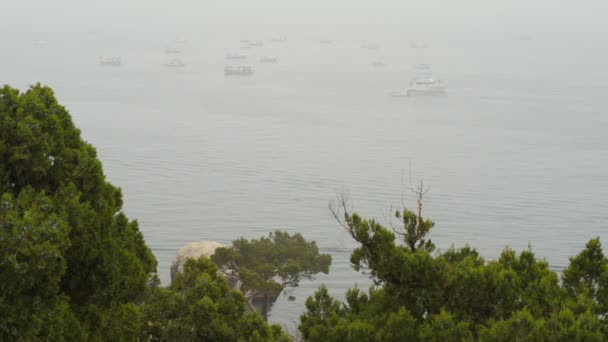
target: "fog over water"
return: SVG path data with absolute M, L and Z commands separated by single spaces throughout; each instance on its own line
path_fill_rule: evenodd
M 138 220 L 147 242 L 158 259 L 161 280 L 168 284 L 170 262 L 178 249 L 191 241 L 212 240 L 227 244 L 238 237 L 255 238 L 277 229 L 300 232 L 334 257 L 330 274 L 293 290 L 293 303 L 282 296 L 273 309 L 271 320 L 292 325 L 303 310 L 305 298 L 324 282 L 339 299 L 348 287 L 369 285 L 369 280 L 353 271 L 347 259 L 355 245 L 332 219 L 327 207 L 338 192 L 347 191 L 357 212 L 389 224 L 391 208 L 416 205 L 407 189 L 410 164 L 414 179 L 424 178 L 432 187 L 425 201 L 424 215 L 437 223 L 431 237 L 440 249 L 471 243 L 487 258 L 495 258 L 506 245 L 521 250 L 531 244 L 535 252 L 559 271 L 591 236 L 606 239 L 608 228 L 608 50 L 606 46 L 606 1 L 268 1 L 30 1 L 2 2 L 0 9 L 0 83 L 24 89 L 37 81 L 50 86 L 72 115 L 84 138 L 97 148 L 109 181 L 123 188 L 125 212 Z M 415 72 L 411 66 L 422 63 L 430 65 L 434 76 L 447 82 L 446 96 L 390 97 L 389 92 L 407 87 Z M 256 73 L 250 77 L 224 77 L 225 65 L 253 65 Z M 99 56 L 122 58 L 120 67 L 100 66 Z M 242 50 L 241 39 L 261 40 L 265 45 Z M 184 68 L 168 68 L 162 64 L 173 57 L 184 61 Z M 225 60 L 226 53 L 248 53 L 246 61 Z M 278 63 L 260 64 L 260 56 L 277 56 Z M 167 47 L 182 50 L 175 57 L 165 54 Z M 363 44 L 376 44 L 378 49 L 362 49 Z M 285 35 L 283 43 L 271 39 Z

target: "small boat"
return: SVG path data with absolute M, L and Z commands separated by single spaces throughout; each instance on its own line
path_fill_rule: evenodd
M 248 56 L 249 55 L 236 52 L 234 53 L 227 53 L 226 55 L 226 59 L 235 60 L 240 60 L 247 59 Z
M 172 47 L 170 48 L 166 48 L 165 51 L 166 54 L 180 54 L 181 52 L 181 50 L 177 48 Z
M 404 90 L 394 91 L 388 94 L 393 97 L 407 97 L 421 95 L 441 95 L 445 94 L 446 90 L 446 85 L 443 81 L 435 79 L 429 74 L 420 74 L 410 81 L 410 87 Z
M 165 62 L 164 64 L 166 67 L 177 68 L 184 67 L 185 65 L 183 61 L 179 59 L 175 58 Z
M 249 66 L 226 66 L 224 69 L 224 75 L 227 76 L 249 76 L 253 75 L 255 71 L 253 67 Z
M 121 57 L 99 57 L 99 63 L 100 65 L 109 66 L 120 66 L 121 64 Z
M 278 37 L 272 38 L 272 42 L 275 42 L 280 43 L 285 42 L 287 41 L 287 37 L 285 36 L 280 36 Z
M 275 56 L 263 56 L 260 58 L 260 62 L 263 63 L 276 63 L 278 62 L 278 58 Z
M 383 62 L 381 61 L 377 61 L 373 63 L 372 62 L 372 66 L 377 67 L 384 67 L 387 65 Z
M 261 41 L 251 41 L 250 43 L 249 41 L 249 46 L 254 47 L 260 47 L 264 46 L 264 43 Z

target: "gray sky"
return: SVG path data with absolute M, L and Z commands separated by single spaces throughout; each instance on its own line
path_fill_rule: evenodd
M 326 32 L 330 35 L 362 34 L 366 32 L 397 34 L 401 31 L 437 36 L 469 35 L 474 36 L 516 34 L 546 35 L 556 38 L 583 34 L 598 37 L 607 32 L 604 17 L 608 7 L 608 1 L 596 0 L 575 1 L 571 0 L 510 0 L 464 0 L 456 1 L 426 0 L 391 0 L 375 1 L 335 0 L 331 1 L 317 0 L 298 1 L 288 0 L 173 0 L 114 0 L 96 1 L 74 0 L 29 0 L 13 1 L 3 0 L 0 24 L 3 30 L 32 32 L 65 29 L 87 29 L 94 28 L 124 30 L 135 32 L 181 31 L 192 32 L 211 30 L 235 31 L 314 32 Z

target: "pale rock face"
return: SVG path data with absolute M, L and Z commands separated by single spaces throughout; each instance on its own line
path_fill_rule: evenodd
M 172 262 L 170 272 L 172 281 L 178 273 L 183 272 L 183 266 L 188 258 L 198 259 L 202 256 L 210 258 L 218 247 L 227 247 L 217 242 L 209 241 L 201 241 L 187 244 L 178 251 Z M 262 313 L 264 309 L 272 307 L 273 303 L 276 301 L 277 297 L 271 298 L 264 298 L 245 293 L 245 295 L 248 305 L 247 309 Z M 240 290 L 240 282 L 237 275 L 220 273 L 227 281 L 232 290 Z
M 185 262 L 188 258 L 198 259 L 202 256 L 209 258 L 213 255 L 216 249 L 220 247 L 226 247 L 218 242 L 208 241 L 201 241 L 199 242 L 193 242 L 186 245 L 179 250 L 174 258 L 172 262 L 170 271 L 171 279 L 172 281 L 179 272 L 183 272 L 183 266 Z

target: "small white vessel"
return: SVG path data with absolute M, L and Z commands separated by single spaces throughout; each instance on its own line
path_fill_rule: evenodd
M 227 53 L 226 55 L 226 59 L 233 60 L 240 60 L 247 59 L 248 55 L 246 54 L 236 52 L 234 53 Z
M 406 89 L 405 94 L 406 96 L 427 95 L 440 95 L 445 94 L 446 90 L 446 86 L 445 82 L 436 79 L 430 74 L 418 74 L 415 78 L 411 80 L 409 88 Z
M 261 41 L 251 41 L 250 43 L 249 41 L 249 46 L 254 47 L 260 47 L 264 46 L 264 43 Z
M 416 76 L 411 80 L 408 88 L 391 92 L 389 95 L 395 97 L 406 97 L 420 95 L 440 95 L 445 94 L 447 86 L 444 81 L 436 79 L 432 74 L 428 65 L 424 64 L 419 64 L 414 66 L 414 68 L 417 72 Z
M 164 65 L 167 67 L 176 68 L 180 68 L 185 66 L 185 64 L 182 60 L 175 58 L 165 62 Z
M 275 56 L 263 56 L 260 58 L 260 62 L 263 63 L 276 63 L 278 62 L 278 58 Z
M 224 71 L 224 75 L 227 76 L 249 76 L 253 75 L 255 71 L 253 67 L 249 66 L 225 66 Z
M 402 90 L 393 91 L 389 93 L 390 96 L 395 97 L 406 97 L 422 95 L 441 95 L 445 94 L 446 90 L 446 85 L 443 81 L 434 79 L 431 75 L 420 75 L 411 80 L 409 88 Z
M 121 64 L 121 57 L 99 57 L 99 63 L 100 65 L 109 66 L 120 66 Z

